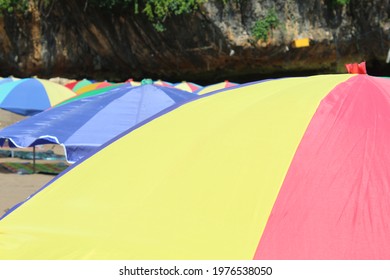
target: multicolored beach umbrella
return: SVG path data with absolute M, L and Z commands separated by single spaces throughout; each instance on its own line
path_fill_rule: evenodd
M 173 87 L 173 84 L 169 82 L 164 81 L 160 79 L 159 79 L 155 81 L 154 80 L 153 84 L 161 86 Z
M 79 89 L 83 87 L 91 84 L 95 82 L 92 81 L 87 79 L 81 79 L 83 80 L 74 81 L 67 84 L 64 86 L 70 89 L 75 92 Z
M 238 83 L 229 82 L 228 80 L 224 80 L 226 81 L 210 85 L 204 87 L 199 89 L 200 90 L 195 91 L 196 94 L 201 95 L 215 91 L 239 85 Z
M 390 80 L 366 75 L 341 74 L 281 79 L 249 84 L 199 98 L 157 118 L 128 133 L 60 176 L 0 221 L 0 259 L 193 259 L 227 259 L 231 260 L 248 259 L 390 259 Z
M 27 78 L 1 84 L 0 85 L 0 108 L 6 110 L 25 116 L 31 116 L 47 109 L 63 101 L 76 95 L 74 92 L 63 86 L 47 80 L 35 78 Z
M 97 82 L 86 85 L 79 88 L 73 91 L 79 95 L 83 93 L 97 89 L 108 87 L 116 84 L 108 82 L 106 81 L 102 81 L 104 82 Z
M 179 83 L 173 85 L 174 87 L 179 89 L 182 90 L 189 92 L 194 92 L 199 90 L 203 87 L 202 86 L 191 82 L 183 81 Z
M 117 83 L 119 84 L 114 84 L 109 86 L 103 87 L 96 89 L 84 92 L 79 94 L 60 103 L 54 106 L 55 107 L 61 106 L 68 103 L 81 99 L 109 92 L 113 89 L 121 87 L 128 88 L 130 84 L 126 83 L 122 84 Z
M 128 85 L 113 89 L 108 92 L 73 101 L 51 109 L 36 115 L 0 130 L 0 146 L 3 146 L 7 138 L 9 147 L 24 148 L 44 144 L 59 144 L 64 146 L 67 161 L 73 163 L 96 151 L 101 145 L 127 130 L 138 125 L 147 119 L 175 105 L 182 104 L 198 96 L 177 89 L 151 85 L 135 87 Z
M 78 80 L 75 80 L 71 81 L 65 84 L 64 86 L 72 90 L 75 85 L 79 82 Z
M 126 83 L 128 83 L 132 86 L 140 86 L 141 84 L 141 82 L 140 81 L 136 81 L 131 78 L 127 80 L 126 79 Z

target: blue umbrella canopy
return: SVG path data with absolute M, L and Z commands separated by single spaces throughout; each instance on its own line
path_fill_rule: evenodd
M 15 113 L 26 116 L 30 116 L 43 111 L 63 101 L 76 95 L 76 94 L 69 89 L 59 84 L 42 79 L 34 78 L 28 78 L 5 82 L 0 84 L 0 108 Z
M 172 106 L 176 106 L 194 99 L 197 95 L 173 88 L 164 87 L 153 85 L 146 85 L 135 87 L 127 85 L 111 90 L 103 94 L 74 101 L 38 114 L 0 130 L 0 146 L 4 144 L 7 139 L 10 147 L 29 147 L 42 144 L 54 143 L 64 145 L 67 161 L 73 163 L 94 152 L 103 144 L 125 131 L 158 114 Z

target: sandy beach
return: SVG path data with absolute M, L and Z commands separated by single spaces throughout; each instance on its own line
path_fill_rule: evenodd
M 10 208 L 22 201 L 23 201 L 38 190 L 55 177 L 55 175 L 47 174 L 19 174 L 16 172 L 12 172 L 0 166 L 0 217 Z M 24 117 L 0 109 L 0 129 L 23 119 Z M 38 151 L 45 151 L 50 150 L 57 154 L 63 154 L 63 148 L 58 145 L 46 145 L 39 147 Z M 23 163 L 32 163 L 33 160 L 8 157 L 0 157 L 0 163 L 18 162 Z M 37 163 L 55 163 L 55 161 L 42 160 L 38 160 Z M 32 148 L 28 148 L 26 149 L 15 149 L 18 151 L 32 152 Z M 3 147 L 3 151 L 8 149 Z
M 2 163 L 20 163 L 32 165 L 32 160 L 7 157 L 0 157 L 0 216 L 2 216 L 7 209 L 24 200 L 29 196 L 34 193 L 55 177 L 57 175 L 40 173 L 34 174 L 25 174 L 22 172 L 13 172 L 1 166 Z M 40 148 L 42 152 L 50 150 L 59 155 L 63 155 L 62 147 L 58 145 L 45 145 Z M 66 164 L 66 161 L 44 160 L 37 160 L 36 163 L 39 164 L 43 163 L 46 164 Z M 32 148 L 28 149 L 17 149 L 17 151 L 21 151 L 32 152 Z M 8 149 L 2 148 L 3 151 Z
M 4 173 L 0 171 L 0 180 L 1 184 L 0 189 L 0 217 L 10 208 L 20 202 L 24 200 L 29 196 L 34 193 L 48 182 L 56 176 L 42 174 L 24 175 L 8 173 Z

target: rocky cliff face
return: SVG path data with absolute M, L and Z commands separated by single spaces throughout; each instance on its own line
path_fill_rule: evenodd
M 136 14 L 130 9 L 109 12 L 85 6 L 85 2 L 75 0 L 59 1 L 47 7 L 31 2 L 29 12 L 17 15 L 5 13 L 0 18 L 0 75 L 28 76 L 82 78 L 86 77 L 119 81 L 130 78 L 139 79 L 147 77 L 172 81 L 190 80 L 202 83 L 216 82 L 226 79 L 241 82 L 276 76 L 344 72 L 344 63 L 367 61 L 369 74 L 386 74 L 389 68 L 385 62 L 390 43 L 389 1 L 371 0 L 351 0 L 348 5 L 341 6 L 335 5 L 333 0 L 315 0 L 311 1 L 295 0 L 252 0 L 230 1 L 225 5 L 219 0 L 211 0 L 202 7 L 201 11 L 189 15 L 170 18 L 165 21 L 166 32 L 157 32 L 143 14 Z M 267 40 L 256 40 L 252 31 L 254 24 L 266 17 L 270 10 L 274 10 L 280 24 L 270 31 Z M 310 46 L 302 48 L 293 48 L 293 41 L 300 38 L 310 38 Z

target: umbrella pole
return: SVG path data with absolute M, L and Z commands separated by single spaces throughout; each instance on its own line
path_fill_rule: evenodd
M 33 148 L 33 172 L 35 175 L 36 171 L 36 158 L 35 151 L 36 153 L 35 147 L 34 145 Z

